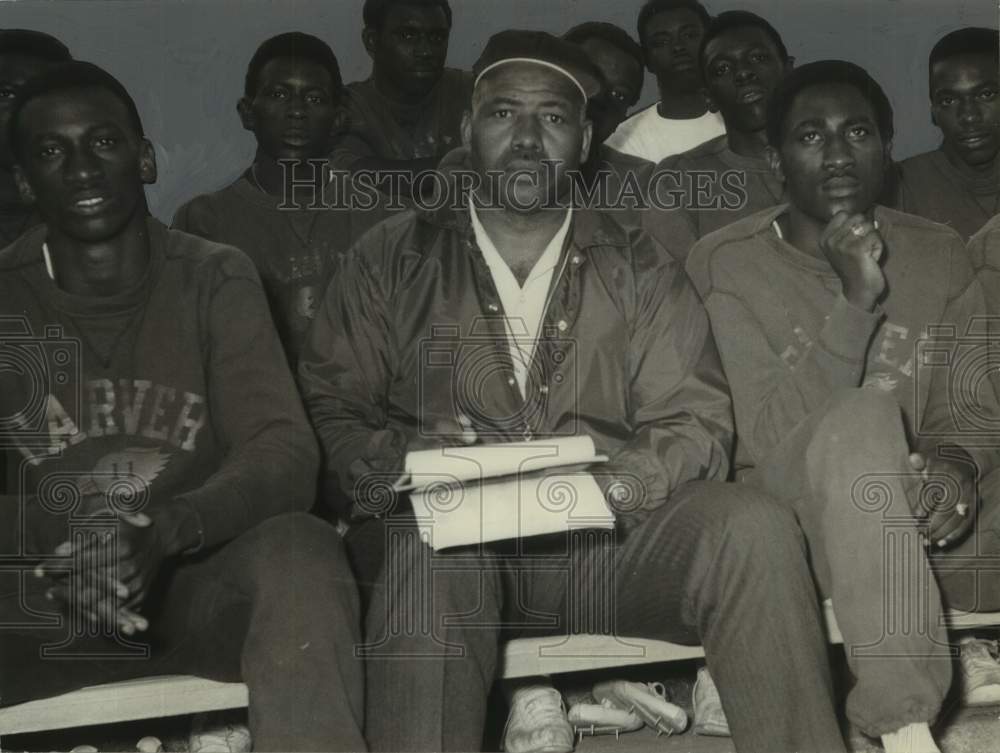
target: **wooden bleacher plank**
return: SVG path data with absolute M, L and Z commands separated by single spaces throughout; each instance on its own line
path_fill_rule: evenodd
M 508 678 L 560 673 L 649 663 L 666 662 L 702 657 L 704 653 L 702 646 L 685 646 L 661 641 L 582 634 L 582 635 L 519 639 L 506 643 L 503 653 L 503 676 Z
M 53 698 L 34 701 L 0 709 L 0 735 L 7 735 L 129 721 L 139 719 L 165 717 L 207 711 L 245 707 L 248 702 L 247 687 L 241 683 L 225 683 L 189 676 L 163 676 L 113 683 L 85 688 Z
M 705 656 L 701 646 L 687 646 L 660 641 L 592 635 L 542 637 L 510 641 L 504 648 L 502 676 L 512 678 L 544 674 L 554 674 L 583 670 L 685 660 Z M 960 630 L 991 626 L 1000 626 L 1000 613 L 970 613 L 953 611 L 945 614 L 945 622 L 951 629 Z M 833 612 L 832 605 L 828 599 L 822 606 L 830 643 L 844 643 Z

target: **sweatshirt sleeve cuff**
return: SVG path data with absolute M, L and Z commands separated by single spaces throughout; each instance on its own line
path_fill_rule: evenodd
M 872 335 L 884 316 L 884 312 L 877 305 L 871 313 L 853 305 L 841 295 L 838 299 L 820 335 L 820 346 L 832 356 L 847 362 L 858 363 L 865 359 Z
M 246 517 L 238 512 L 244 507 L 237 491 L 232 491 L 227 494 L 219 494 L 217 490 L 210 494 L 204 494 L 201 489 L 193 492 L 175 497 L 177 501 L 187 506 L 196 518 L 199 534 L 199 544 L 194 548 L 189 547 L 183 554 L 193 554 L 205 549 L 214 547 L 232 539 L 249 528 L 250 523 Z

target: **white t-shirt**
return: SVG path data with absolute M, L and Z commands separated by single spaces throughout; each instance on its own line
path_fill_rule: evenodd
M 478 245 L 489 268 L 503 308 L 507 324 L 508 344 L 515 376 L 522 398 L 526 398 L 528 370 L 533 356 L 539 330 L 545 311 L 549 289 L 554 270 L 559 262 L 563 246 L 571 223 L 572 209 L 567 210 L 565 220 L 533 267 L 522 288 L 486 232 L 477 215 L 473 202 L 470 199 L 469 205 L 473 231 Z
M 707 112 L 698 118 L 688 119 L 668 119 L 658 115 L 656 103 L 633 115 L 621 123 L 616 130 L 604 143 L 619 151 L 657 163 L 666 157 L 685 152 L 726 132 L 722 117 L 717 113 Z

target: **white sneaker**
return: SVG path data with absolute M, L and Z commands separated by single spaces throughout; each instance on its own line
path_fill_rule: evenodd
M 163 745 L 161 740 L 154 736 L 147 736 L 142 738 L 137 742 L 136 747 L 138 753 L 163 753 Z
M 211 712 L 194 715 L 189 738 L 189 753 L 249 753 L 252 746 L 252 739 L 248 727 L 242 723 L 232 721 L 231 715 Z
M 896 731 L 881 736 L 881 740 L 886 753 L 941 753 L 933 739 L 927 723 L 912 723 Z
M 508 753 L 570 753 L 574 746 L 574 737 L 560 693 L 554 688 L 547 686 L 532 686 L 516 689 L 511 702 L 511 707 L 502 740 L 502 749 Z
M 694 719 L 693 732 L 697 735 L 731 737 L 728 723 L 717 688 L 707 668 L 703 666 L 698 669 L 696 681 L 693 690 L 693 699 Z
M 658 736 L 662 734 L 670 735 L 676 732 L 683 732 L 687 726 L 688 718 L 684 710 L 667 700 L 664 686 L 659 683 L 641 683 L 622 680 L 613 680 L 595 685 L 592 692 L 595 699 L 602 703 L 606 701 L 615 707 L 635 714 L 648 726 L 655 730 Z
M 966 637 L 960 640 L 960 658 L 961 662 L 963 703 L 968 706 L 991 705 L 1000 704 L 1000 663 L 997 659 L 998 651 L 998 642 L 970 637 Z

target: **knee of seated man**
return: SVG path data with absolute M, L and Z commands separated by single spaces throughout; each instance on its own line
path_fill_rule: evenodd
M 752 553 L 755 558 L 761 556 L 783 558 L 790 552 L 794 553 L 804 551 L 804 535 L 793 510 L 764 493 L 743 484 L 725 484 L 732 503 L 727 505 L 722 530 L 723 554 Z
M 308 513 L 297 512 L 283 514 L 267 519 L 250 532 L 253 537 L 255 559 L 264 564 L 269 572 L 281 572 L 287 575 L 298 574 L 307 569 L 315 568 L 334 573 L 348 573 L 349 569 L 342 539 L 333 526 Z
M 898 435 L 901 439 L 903 430 L 899 404 L 892 395 L 873 389 L 862 388 L 840 389 L 827 402 L 821 418 L 812 434 L 808 450 L 813 453 L 820 449 L 825 453 L 834 444 L 870 454 L 879 453 L 891 447 L 891 439 Z
M 739 531 L 745 535 L 749 534 L 766 540 L 771 535 L 789 539 L 798 539 L 801 535 L 800 527 L 793 511 L 788 507 L 763 494 L 754 493 L 741 500 L 740 505 L 734 506 L 727 521 L 728 527 Z
M 866 426 L 864 427 L 891 425 L 893 420 L 898 422 L 900 415 L 900 409 L 896 400 L 891 394 L 875 389 L 857 387 L 837 389 L 826 404 L 822 422 L 828 426 L 835 423 L 847 427 Z

